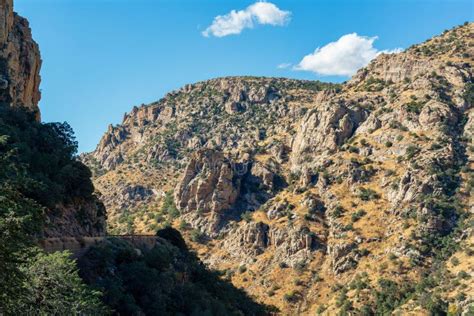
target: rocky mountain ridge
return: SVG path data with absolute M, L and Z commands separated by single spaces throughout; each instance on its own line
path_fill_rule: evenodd
M 398 54 L 382 54 L 342 85 L 274 78 L 235 77 L 215 79 L 186 86 L 147 106 L 135 107 L 118 126 L 110 126 L 95 151 L 82 157 L 94 172 L 96 185 L 110 214 L 109 229 L 118 233 L 152 231 L 162 225 L 172 225 L 181 230 L 207 265 L 226 271 L 225 277 L 263 302 L 277 306 L 286 313 L 385 313 L 397 311 L 403 314 L 432 312 L 436 308 L 467 311 L 474 299 L 474 290 L 469 280 L 473 275 L 472 254 L 473 172 L 474 89 L 472 67 L 474 53 L 473 24 L 467 23 Z

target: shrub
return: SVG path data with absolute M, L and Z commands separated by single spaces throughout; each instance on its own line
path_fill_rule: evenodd
M 354 146 L 351 146 L 348 148 L 349 152 L 354 153 L 359 153 L 359 148 Z
M 192 241 L 199 243 L 203 243 L 205 240 L 205 236 L 201 231 L 197 229 L 193 229 L 190 234 L 190 237 Z
M 410 102 L 405 104 L 404 106 L 407 112 L 411 113 L 420 114 L 422 109 L 424 105 L 424 102 L 417 102 L 413 100 L 413 101 Z
M 348 299 L 347 294 L 348 291 L 347 288 L 343 288 L 340 293 L 336 299 L 336 305 L 337 307 L 341 307 L 347 300 Z
M 437 150 L 443 148 L 443 146 L 437 143 L 433 143 L 430 147 L 430 150 Z
M 351 219 L 352 222 L 356 222 L 365 215 L 366 215 L 366 211 L 362 209 L 360 210 L 359 210 L 352 214 Z
M 451 263 L 455 266 L 459 265 L 460 263 L 459 259 L 455 257 L 454 256 L 451 260 Z
M 304 261 L 300 261 L 295 264 L 294 269 L 299 272 L 305 271 L 304 270 L 306 267 L 306 263 Z
M 470 279 L 471 277 L 469 273 L 468 275 L 468 273 L 464 271 L 460 271 L 458 274 L 458 277 L 462 279 Z
M 280 269 L 283 269 L 288 268 L 288 265 L 284 262 L 280 262 L 279 265 Z
M 253 217 L 252 216 L 252 212 L 248 211 L 245 212 L 241 214 L 241 219 L 248 223 L 252 221 Z
M 316 308 L 316 313 L 318 314 L 322 314 L 327 308 L 327 306 L 323 305 L 319 305 L 317 309 Z
M 184 230 L 188 228 L 188 223 L 186 221 L 182 220 L 179 222 L 179 226 L 178 226 L 180 230 Z
M 331 217 L 338 218 L 342 216 L 342 215 L 345 211 L 343 207 L 339 205 L 335 207 L 331 215 L 333 216 Z
M 359 190 L 359 194 L 358 196 L 361 200 L 366 201 L 368 201 L 381 198 L 380 197 L 380 195 L 375 191 L 369 188 L 365 188 L 361 187 Z
M 376 291 L 375 296 L 375 308 L 377 315 L 389 315 L 396 308 L 405 302 L 409 298 L 411 294 L 414 290 L 409 283 L 405 283 L 399 284 L 394 281 L 386 279 L 379 279 L 378 284 L 380 290 Z
M 362 249 L 357 249 L 356 252 L 361 256 L 367 256 L 371 253 L 370 252 L 369 250 L 365 248 L 360 248 Z
M 409 145 L 406 150 L 406 159 L 408 160 L 412 159 L 415 155 L 419 153 L 420 151 L 419 147 L 414 145 Z
M 294 291 L 290 291 L 292 292 L 285 293 L 283 299 L 288 303 L 293 303 L 297 301 L 298 301 L 299 297 L 298 293 Z
M 179 217 L 180 213 L 177 208 L 174 202 L 173 191 L 167 191 L 165 195 L 161 209 L 162 214 L 168 214 L 172 220 L 173 219 Z
M 342 231 L 352 231 L 354 229 L 352 224 L 347 224 L 349 225 L 346 225 L 342 227 Z

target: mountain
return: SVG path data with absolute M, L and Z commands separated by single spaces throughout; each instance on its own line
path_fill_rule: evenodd
M 227 77 L 187 85 L 154 103 L 133 108 L 118 126 L 110 126 L 95 150 L 80 157 L 93 171 L 95 185 L 108 211 L 108 230 L 114 234 L 149 233 L 170 225 L 180 230 L 187 241 L 209 267 L 225 271 L 225 278 L 266 304 L 275 305 L 285 313 L 364 314 L 434 314 L 449 310 L 453 316 L 468 311 L 474 301 L 473 272 L 473 230 L 474 143 L 473 23 L 466 23 L 397 54 L 381 54 L 346 83 L 336 84 L 279 78 Z
M 66 123 L 45 123 L 40 121 L 39 98 L 39 73 L 41 62 L 38 46 L 33 40 L 27 21 L 14 13 L 12 0 L 0 0 L 0 315 L 100 315 L 187 314 L 264 315 L 276 309 L 253 301 L 247 294 L 221 278 L 218 273 L 209 269 L 189 250 L 178 231 L 169 228 L 155 232 L 154 236 L 147 236 L 152 242 L 147 245 L 124 237 L 108 238 L 105 229 L 106 211 L 103 204 L 94 193 L 90 170 L 78 160 L 77 145 L 72 128 Z M 72 253 L 77 246 L 84 248 L 82 254 Z M 94 240 L 94 246 L 86 247 L 89 240 Z M 72 251 L 51 251 L 59 249 Z

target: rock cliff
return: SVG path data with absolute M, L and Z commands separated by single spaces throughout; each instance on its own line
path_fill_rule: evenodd
M 41 93 L 39 89 L 40 81 L 40 75 L 41 59 L 38 45 L 32 38 L 31 32 L 28 21 L 13 12 L 13 0 L 0 0 L 0 71 L 1 75 L 0 80 L 0 102 L 16 107 L 24 107 L 36 113 L 37 119 L 40 120 L 40 113 L 38 107 L 38 103 L 41 97 Z
M 54 192 L 47 192 L 35 193 L 32 198 L 46 207 L 42 232 L 45 237 L 90 236 L 99 236 L 105 234 L 105 210 L 102 204 L 93 193 L 93 188 L 90 178 L 90 171 L 76 159 L 74 151 L 78 148 L 69 148 L 72 144 L 65 144 L 71 132 L 68 125 L 52 123 L 43 125 L 40 121 L 40 110 L 38 106 L 41 95 L 39 87 L 41 60 L 39 48 L 32 36 L 28 21 L 13 12 L 13 0 L 0 0 L 0 80 L 1 134 L 8 140 L 0 150 L 3 159 L 11 158 L 8 148 L 12 146 L 18 156 L 15 163 L 22 163 L 21 168 L 26 168 L 28 175 L 45 187 L 53 184 L 62 184 L 50 189 Z M 74 179 L 69 183 L 74 189 L 64 187 L 64 180 L 82 176 L 87 177 L 81 181 Z M 76 191 L 64 193 L 62 198 L 51 198 L 54 204 L 44 203 L 49 195 L 58 195 L 66 191 Z M 26 115 L 24 111 L 32 113 L 34 117 Z M 50 174 L 49 167 L 56 169 Z M 51 167 L 47 163 L 56 164 Z

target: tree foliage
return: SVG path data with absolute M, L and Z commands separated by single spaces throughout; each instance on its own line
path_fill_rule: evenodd
M 182 246 L 184 242 L 177 231 L 167 227 L 163 233 L 158 231 L 158 235 L 171 240 L 159 238 L 159 242 L 152 249 L 142 248 L 138 251 L 128 242 L 117 239 L 113 239 L 92 248 L 79 260 L 82 275 L 88 283 L 104 292 L 104 302 L 113 309 L 115 313 L 123 315 L 135 314 L 158 315 L 175 315 L 179 314 L 192 315 L 258 315 L 267 312 L 264 307 L 254 302 L 242 291 L 237 289 L 230 284 L 220 279 L 219 275 L 206 269 L 195 255 Z
M 44 314 L 57 314 L 61 309 L 52 306 L 61 303 L 63 310 L 76 311 L 81 310 L 81 295 L 74 291 L 81 289 L 83 294 L 87 292 L 85 287 L 81 284 L 72 267 L 74 263 L 68 259 L 66 254 L 44 255 L 33 247 L 35 238 L 41 235 L 41 231 L 44 224 L 45 213 L 59 203 L 66 203 L 77 198 L 89 198 L 93 191 L 89 170 L 75 158 L 77 151 L 77 143 L 74 138 L 72 128 L 66 123 L 55 123 L 43 124 L 35 120 L 33 114 L 23 110 L 11 108 L 5 105 L 0 105 L 0 314 L 32 314 L 28 311 L 40 311 Z M 66 304 L 72 294 L 77 295 L 79 301 L 74 301 L 76 305 Z M 88 303 L 94 306 L 89 299 Z
M 94 291 L 87 287 L 79 276 L 75 261 L 70 258 L 71 253 L 67 252 L 57 252 L 50 254 L 46 254 L 39 252 L 22 266 L 22 271 L 26 277 L 25 284 L 25 289 L 26 295 L 22 297 L 18 305 L 20 311 L 28 315 L 38 314 L 43 315 L 64 315 L 68 314 L 77 315 L 100 315 L 107 314 L 108 311 L 100 301 L 101 292 Z

